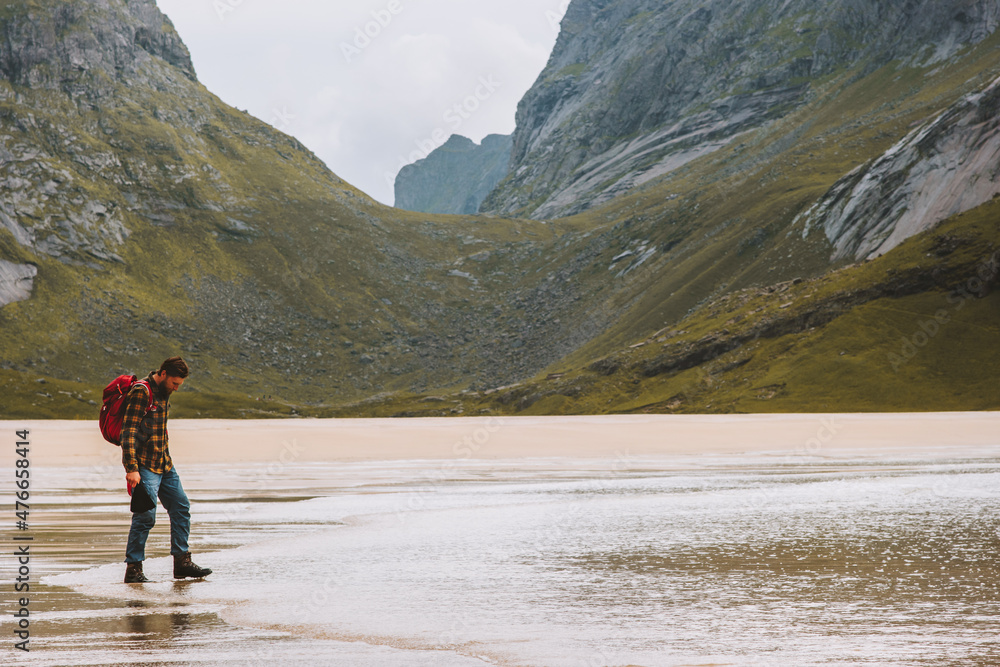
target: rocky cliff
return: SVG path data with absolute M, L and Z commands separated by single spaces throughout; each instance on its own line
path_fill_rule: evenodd
M 5 195 L 0 201 L 0 223 L 22 244 L 47 255 L 80 264 L 97 260 L 121 261 L 115 251 L 128 236 L 125 207 L 83 185 L 95 175 L 113 187 L 134 183 L 135 174 L 128 175 L 138 156 L 122 156 L 112 149 L 114 121 L 98 114 L 119 112 L 135 102 L 134 95 L 117 96 L 130 87 L 161 91 L 177 90 L 180 78 L 187 86 L 197 81 L 189 54 L 169 20 L 162 15 L 151 0 L 132 0 L 126 3 L 109 0 L 89 0 L 38 7 L 26 12 L 16 3 L 7 3 L 0 11 L 0 98 L 5 107 L 1 118 L 6 135 L 0 141 L 0 187 Z M 92 114 L 88 127 L 73 126 L 80 114 Z M 20 113 L 19 107 L 30 99 L 34 112 Z M 94 134 L 106 140 L 103 147 L 90 139 Z M 185 120 L 191 123 L 194 109 L 187 109 Z
M 447 142 L 430 153 L 427 157 L 400 170 L 395 182 L 395 207 L 411 211 L 446 214 L 477 214 L 484 199 L 507 174 L 513 138 L 503 135 L 488 135 L 479 146 L 461 135 L 452 135 Z
M 943 63 L 993 33 L 1000 19 L 1000 6 L 989 0 L 918 0 L 902 3 L 891 0 L 755 0 L 733 4 L 724 0 L 682 0 L 666 3 L 649 0 L 574 0 L 569 6 L 556 47 L 542 75 L 519 104 L 510 177 L 484 202 L 484 211 L 517 214 L 543 219 L 579 212 L 679 168 L 736 140 L 744 133 L 784 117 L 814 98 L 817 86 L 832 74 L 854 69 L 860 76 L 892 61 L 923 67 Z
M 168 18 L 161 13 L 152 0 L 79 0 L 74 2 L 40 4 L 25 11 L 21 3 L 7 2 L 0 10 L 3 40 L 0 44 L 0 75 L 11 84 L 64 91 L 71 95 L 86 98 L 106 98 L 111 82 L 169 86 L 179 74 L 192 80 L 196 78 L 190 55 Z

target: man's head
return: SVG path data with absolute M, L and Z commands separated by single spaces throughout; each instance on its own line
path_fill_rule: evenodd
M 168 393 L 172 393 L 180 388 L 184 381 L 188 376 L 190 372 L 188 365 L 181 357 L 178 356 L 169 358 L 162 363 L 160 369 L 153 375 L 154 379 L 160 387 Z

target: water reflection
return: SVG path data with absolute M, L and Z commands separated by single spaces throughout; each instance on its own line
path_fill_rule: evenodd
M 179 645 L 178 642 L 191 633 L 195 615 L 183 612 L 172 612 L 166 613 L 157 611 L 153 612 L 131 614 L 125 617 L 129 637 L 126 639 L 127 645 L 134 649 L 145 651 L 154 648 Z M 152 605 L 139 601 L 128 602 L 130 608 L 148 609 Z
M 851 464 L 759 470 L 756 463 L 699 470 L 644 469 L 595 480 L 579 469 L 548 476 L 506 468 L 508 478 L 485 482 L 411 482 L 412 470 L 391 467 L 372 471 L 386 486 L 353 493 L 334 486 L 306 501 L 253 505 L 240 514 L 224 513 L 201 527 L 214 539 L 238 534 L 246 546 L 210 554 L 218 574 L 201 581 L 188 580 L 134 589 L 138 598 L 123 618 L 130 650 L 152 647 L 190 657 L 222 637 L 265 631 L 286 633 L 281 646 L 308 647 L 322 664 L 462 664 L 570 666 L 717 664 L 762 665 L 862 664 L 877 665 L 1000 665 L 1000 495 L 1000 464 Z M 72 580 L 75 585 L 107 595 L 98 573 Z M 219 606 L 220 617 L 200 610 L 209 602 Z M 274 644 L 257 646 L 265 654 Z

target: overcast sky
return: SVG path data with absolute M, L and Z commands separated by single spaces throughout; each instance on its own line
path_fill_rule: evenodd
M 511 134 L 517 103 L 539 75 L 551 53 L 568 0 L 210 0 L 157 0 L 189 48 L 199 80 L 228 104 L 246 111 L 300 140 L 342 178 L 384 203 L 393 204 L 392 181 L 400 167 L 421 158 L 455 132 L 479 142 L 489 133 Z

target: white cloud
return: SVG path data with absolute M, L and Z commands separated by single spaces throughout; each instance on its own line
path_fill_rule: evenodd
M 567 0 L 420 0 L 360 0 L 349 3 L 300 0 L 159 0 L 159 7 L 171 18 L 192 54 L 200 80 L 227 103 L 245 110 L 299 139 L 341 177 L 381 201 L 392 204 L 391 178 L 400 167 L 456 131 L 479 142 L 488 133 L 512 133 L 517 103 L 544 67 L 557 35 L 551 19 L 564 13 Z

